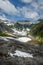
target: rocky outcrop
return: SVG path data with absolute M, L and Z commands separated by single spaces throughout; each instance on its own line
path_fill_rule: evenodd
M 0 65 L 43 65 L 43 47 L 41 47 L 38 45 L 34 45 L 26 44 L 25 42 L 25 44 L 21 42 L 19 42 L 15 40 L 10 40 L 5 42 L 4 40 L 1 44 L 0 42 L 1 46 L 0 44 Z M 7 53 L 9 52 L 16 53 L 13 51 L 17 50 L 15 49 L 25 52 L 32 54 L 33 54 L 33 58 L 27 57 L 20 57 L 16 56 L 12 57 Z

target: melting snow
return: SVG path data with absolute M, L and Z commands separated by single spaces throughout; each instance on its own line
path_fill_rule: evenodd
M 26 42 L 31 41 L 31 38 L 25 37 L 19 37 L 17 40 L 21 42 Z
M 0 37 L 0 40 L 10 41 L 4 37 Z
M 15 53 L 9 53 L 11 57 L 17 56 L 20 57 L 29 57 L 33 58 L 33 55 L 29 53 L 24 52 L 17 50 L 16 49 Z
M 28 31 L 30 31 L 30 29 L 28 28 L 25 29 Z
M 14 28 L 15 29 L 11 29 L 15 32 L 12 34 L 16 34 L 21 35 L 23 36 L 27 34 L 27 32 L 23 30 L 21 31 L 19 31 Z
M 14 38 L 12 37 L 0 37 L 0 41 L 1 40 L 9 41 L 9 39 L 17 40 L 21 42 L 26 42 L 31 41 L 31 38 L 25 37 Z

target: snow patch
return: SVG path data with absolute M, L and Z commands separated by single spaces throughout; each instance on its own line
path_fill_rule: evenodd
M 0 37 L 0 40 L 9 41 L 9 40 L 4 37 Z
M 15 29 L 11 29 L 15 32 L 12 34 L 14 34 L 23 35 L 21 36 L 27 35 L 27 32 L 23 30 L 21 31 L 17 30 L 14 28 Z
M 19 37 L 17 40 L 21 42 L 26 42 L 31 41 L 31 38 L 25 37 Z
M 33 55 L 29 53 L 24 52 L 17 50 L 16 49 L 15 53 L 7 53 L 10 54 L 11 57 L 17 56 L 20 57 L 29 57 L 33 58 Z
M 28 31 L 30 31 L 30 29 L 28 28 L 25 29 Z

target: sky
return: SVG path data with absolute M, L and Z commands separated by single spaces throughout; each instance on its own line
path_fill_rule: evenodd
M 43 19 L 43 0 L 0 0 L 0 19 L 5 19 L 13 21 L 22 20 L 36 21 L 40 19 Z

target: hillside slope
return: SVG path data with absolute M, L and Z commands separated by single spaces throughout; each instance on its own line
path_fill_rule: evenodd
M 43 21 L 40 21 L 40 22 L 33 25 L 32 26 L 30 32 L 31 35 L 37 37 L 42 43 L 43 41 Z

